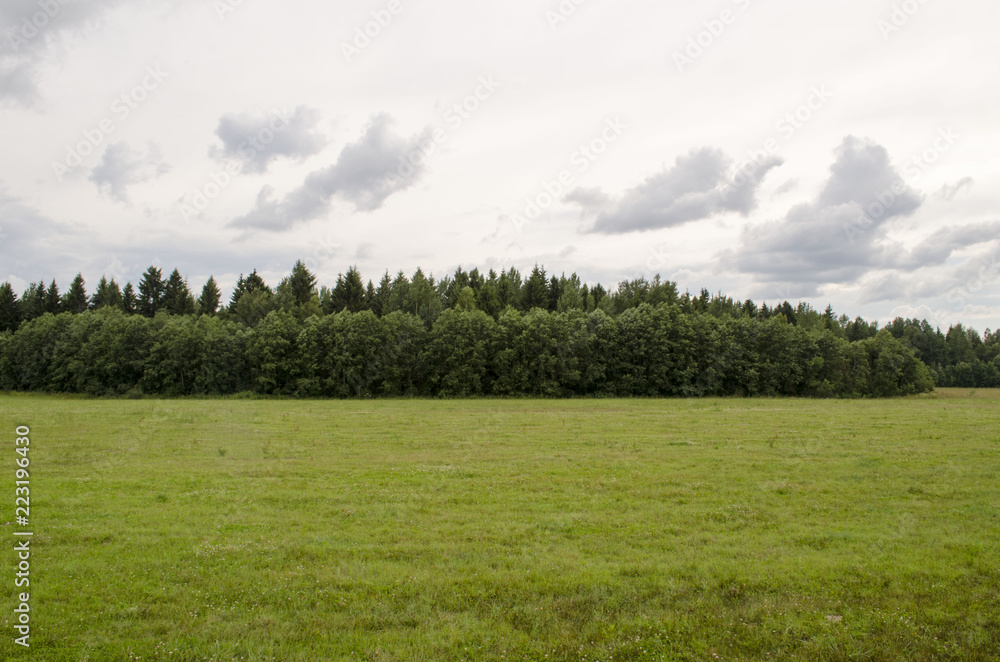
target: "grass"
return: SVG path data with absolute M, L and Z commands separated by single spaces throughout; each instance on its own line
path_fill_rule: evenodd
M 13 430 L 21 423 L 32 427 L 31 651 L 13 645 L 15 553 L 6 552 L 0 659 L 61 661 L 166 660 L 443 660 L 995 660 L 1000 642 L 1000 392 L 960 390 L 889 401 L 738 400 L 412 401 L 337 402 L 216 400 L 127 401 L 0 395 L 2 485 L 13 517 Z M 1 527 L 10 544 L 14 525 Z

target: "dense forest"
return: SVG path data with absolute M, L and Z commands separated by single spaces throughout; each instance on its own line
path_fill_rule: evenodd
M 78 275 L 63 294 L 55 282 L 31 284 L 19 297 L 8 283 L 0 286 L 0 390 L 119 395 L 217 395 L 245 393 L 302 397 L 458 396 L 738 396 L 881 397 L 926 392 L 935 386 L 1000 387 L 1000 333 L 977 334 L 958 325 L 943 333 L 924 321 L 897 319 L 880 330 L 876 324 L 785 302 L 773 308 L 720 295 L 679 293 L 676 284 L 656 278 L 621 282 L 614 290 L 583 284 L 576 275 L 555 277 L 537 265 L 526 278 L 512 267 L 500 273 L 459 270 L 438 281 L 418 269 L 412 276 L 384 274 L 379 283 L 364 282 L 356 267 L 339 276 L 334 287 L 317 287 L 316 277 L 300 261 L 274 289 L 255 271 L 241 277 L 227 304 L 212 277 L 196 297 L 176 268 L 166 279 L 160 269 L 150 266 L 136 287 L 103 278 L 89 296 L 84 279 Z

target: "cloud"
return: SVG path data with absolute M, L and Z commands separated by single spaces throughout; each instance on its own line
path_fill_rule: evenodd
M 723 265 L 737 271 L 754 275 L 762 281 L 804 284 L 852 283 L 872 269 L 894 266 L 902 248 L 887 238 L 884 225 L 892 219 L 913 214 L 922 204 L 922 196 L 905 184 L 892 164 L 884 147 L 849 136 L 838 149 L 829 179 L 815 201 L 793 207 L 783 219 L 758 225 L 744 230 L 739 248 L 722 254 Z
M 150 181 L 170 171 L 170 165 L 164 162 L 160 149 L 156 144 L 150 143 L 146 154 L 130 148 L 124 141 L 109 144 L 104 153 L 101 162 L 92 171 L 89 179 L 96 184 L 101 192 L 122 203 L 128 203 L 127 190 L 129 186 Z
M 356 142 L 345 146 L 335 164 L 309 174 L 302 185 L 279 201 L 273 199 L 273 187 L 264 187 L 258 195 L 255 208 L 246 215 L 230 222 L 231 227 L 277 231 L 290 228 L 296 224 L 318 218 L 327 212 L 335 197 L 353 204 L 355 210 L 368 212 L 378 210 L 390 196 L 411 186 L 418 181 L 424 172 L 425 145 L 431 140 L 430 129 L 408 140 L 390 132 L 392 120 L 387 114 L 373 117 L 364 135 Z
M 4 185 L 0 182 L 0 263 L 10 274 L 30 281 L 37 271 L 54 272 L 78 256 L 73 249 L 79 249 L 81 243 L 74 240 L 75 233 L 74 229 L 55 222 L 24 203 L 21 199 L 9 194 Z
M 943 264 L 956 252 L 984 242 L 1000 240 L 1000 222 L 984 222 L 940 229 L 925 239 L 911 251 L 901 266 L 916 268 L 923 266 Z
M 50 53 L 68 34 L 93 32 L 98 28 L 105 12 L 120 4 L 122 0 L 49 0 L 42 2 L 35 0 L 4 0 L 0 5 L 0 104 L 31 108 L 40 101 L 39 82 L 42 67 L 51 60 Z
M 674 166 L 648 178 L 616 200 L 596 189 L 576 189 L 566 199 L 583 207 L 583 217 L 595 220 L 589 232 L 608 234 L 618 234 L 672 227 L 730 212 L 748 215 L 757 205 L 756 194 L 759 184 L 768 171 L 782 164 L 781 158 L 771 157 L 759 163 L 750 163 L 730 181 L 732 160 L 719 150 L 704 148 L 678 157 Z
M 953 184 L 945 184 L 938 192 L 938 196 L 948 201 L 952 201 L 958 193 L 965 188 L 971 188 L 974 183 L 974 179 L 971 177 L 966 177 Z
M 245 173 L 265 173 L 273 160 L 283 157 L 301 161 L 322 151 L 328 145 L 328 139 L 317 131 L 321 116 L 319 111 L 300 106 L 291 112 L 279 111 L 269 114 L 229 114 L 220 118 L 216 133 L 223 145 L 211 147 L 210 156 L 221 160 L 234 159 L 241 161 L 241 171 Z

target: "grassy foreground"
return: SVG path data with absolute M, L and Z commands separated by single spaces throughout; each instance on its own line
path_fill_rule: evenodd
M 314 402 L 290 401 L 105 401 L 0 395 L 0 494 L 8 495 L 0 524 L 14 518 L 14 427 L 31 426 L 31 565 L 32 649 L 14 646 L 14 525 L 3 525 L 0 659 L 57 662 L 133 660 L 418 660 L 995 660 L 1000 642 L 1000 393 L 964 390 L 891 401 L 724 400 L 436 401 Z

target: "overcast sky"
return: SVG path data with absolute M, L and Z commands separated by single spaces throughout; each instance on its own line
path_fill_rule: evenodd
M 78 271 L 93 285 L 103 275 L 135 283 L 148 265 L 180 269 L 196 291 L 211 274 L 226 288 L 255 267 L 274 285 L 300 257 L 329 285 L 352 264 L 374 281 L 387 269 L 451 274 L 457 266 L 530 269 L 533 264 L 606 284 L 659 273 L 695 293 L 703 287 L 742 299 L 799 301 L 885 322 L 897 315 L 995 328 L 1000 327 L 1000 42 L 995 37 L 1000 5 L 984 0 L 682 1 L 622 0 L 393 1 L 241 0 L 4 0 L 0 6 L 0 277 L 21 290 L 30 281 L 57 279 L 63 289 Z

